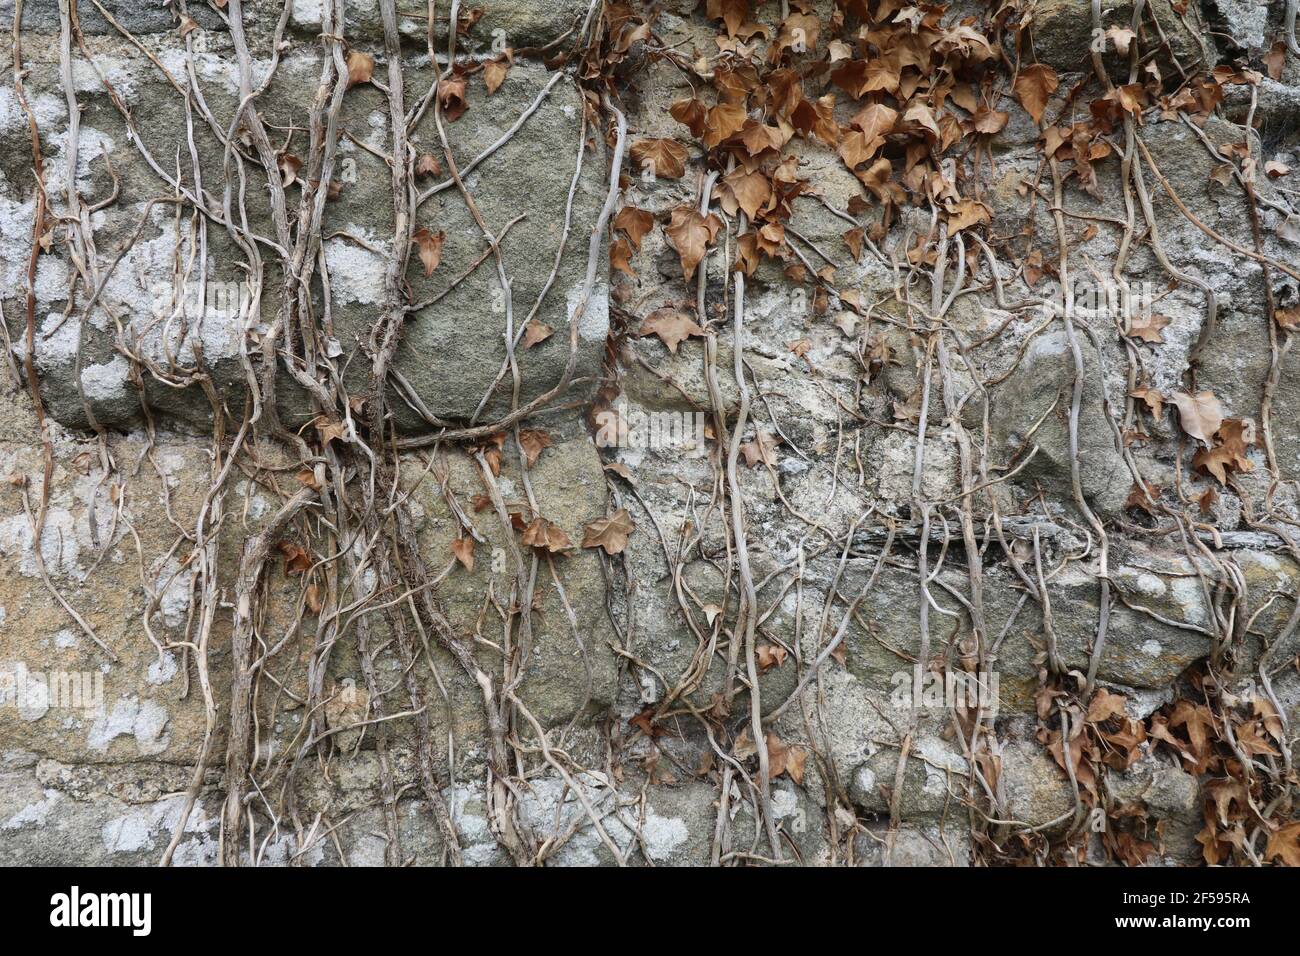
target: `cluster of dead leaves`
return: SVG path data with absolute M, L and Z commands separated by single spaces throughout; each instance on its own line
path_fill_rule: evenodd
M 768 780 L 774 779 L 785 774 L 797 785 L 802 785 L 808 753 L 805 747 L 787 744 L 773 731 L 768 731 L 765 736 L 768 752 Z M 738 736 L 733 746 L 733 754 L 738 760 L 746 761 L 756 757 L 758 752 L 749 729 L 747 726 Z

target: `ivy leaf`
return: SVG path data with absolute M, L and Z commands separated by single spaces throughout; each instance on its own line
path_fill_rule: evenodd
M 418 158 L 415 167 L 415 172 L 417 176 L 437 176 L 442 174 L 442 168 L 440 162 L 436 157 L 429 153 L 423 153 Z
M 675 140 L 660 138 L 637 141 L 631 148 L 630 155 L 632 160 L 639 172 L 648 172 L 653 178 L 680 179 L 685 175 L 685 164 L 688 157 L 688 150 Z
M 785 648 L 778 645 L 762 644 L 755 649 L 757 663 L 761 672 L 765 672 L 773 668 L 778 668 L 782 665 L 788 654 Z
M 419 257 L 424 268 L 424 275 L 428 278 L 439 265 L 441 260 L 443 244 L 445 240 L 445 233 L 441 230 L 435 234 L 422 227 L 413 234 L 413 238 L 418 248 Z
M 686 314 L 670 307 L 664 307 L 650 314 L 643 322 L 637 334 L 641 337 L 656 335 L 670 351 L 676 354 L 679 343 L 690 337 L 704 337 L 706 332 Z
M 553 328 L 535 319 L 534 319 L 529 321 L 525 328 L 525 333 L 523 339 L 523 345 L 525 349 L 530 349 L 553 335 Z
M 1159 390 L 1145 386 L 1136 388 L 1128 394 L 1132 397 L 1137 398 L 1145 403 L 1153 418 L 1158 420 L 1162 418 L 1166 398 Z
M 1300 821 L 1283 826 L 1271 833 L 1265 851 L 1265 860 L 1271 862 L 1276 859 L 1281 861 L 1285 866 L 1300 866 Z
M 732 103 L 721 103 L 707 110 L 704 126 L 703 144 L 710 149 L 714 148 L 744 127 L 747 119 L 747 114 L 743 105 Z
M 752 468 L 761 463 L 774 467 L 777 463 L 775 449 L 783 441 L 760 428 L 754 440 L 741 444 L 739 450 L 744 457 L 747 466 Z
M 766 176 L 761 172 L 747 172 L 743 167 L 739 166 L 722 178 L 715 188 L 715 193 L 728 216 L 735 216 L 737 211 L 742 209 L 751 221 L 770 199 L 772 194 L 771 186 Z
M 564 532 L 546 519 L 539 515 L 523 529 L 522 541 L 525 546 L 552 553 L 561 553 L 573 548 L 572 542 Z
M 466 535 L 456 538 L 452 543 L 451 548 L 456 559 L 464 566 L 467 571 L 472 572 L 474 567 L 474 539 L 470 536 Z
M 1179 411 L 1180 422 L 1185 432 L 1192 437 L 1203 442 L 1207 447 L 1211 445 L 1212 436 L 1217 432 L 1223 420 L 1223 410 L 1220 402 L 1211 391 L 1203 391 L 1194 395 L 1184 392 L 1175 393 L 1171 398 Z
M 1214 476 L 1221 485 L 1227 485 L 1227 471 L 1247 472 L 1252 470 L 1253 466 L 1248 457 L 1248 447 L 1255 445 L 1254 421 L 1247 419 L 1229 419 L 1224 421 L 1218 430 L 1220 443 L 1212 448 L 1199 451 L 1193 458 L 1193 466 L 1200 468 Z
M 281 540 L 277 547 L 284 556 L 284 573 L 288 576 L 304 575 L 312 566 L 312 560 L 307 551 L 297 544 Z
M 438 99 L 442 112 L 450 122 L 455 122 L 468 110 L 468 104 L 466 98 L 466 79 L 462 76 L 453 76 L 439 81 L 438 88 Z
M 704 217 L 692 206 L 679 206 L 672 211 L 670 224 L 665 230 L 668 241 L 678 253 L 685 278 L 688 282 L 693 278 L 696 268 L 722 225 L 717 216 L 711 213 Z
M 1041 123 L 1048 101 L 1059 85 L 1059 79 L 1055 71 L 1051 67 L 1044 64 L 1033 64 L 1021 70 L 1014 83 L 1014 91 L 1019 102 L 1036 123 Z
M 522 429 L 519 434 L 519 442 L 525 454 L 527 464 L 530 468 L 535 465 L 543 450 L 553 445 L 553 439 L 546 431 L 538 429 Z
M 625 238 L 620 237 L 610 244 L 609 254 L 611 267 L 616 270 L 622 272 L 632 279 L 636 279 L 636 273 L 631 264 L 631 259 L 633 252 L 631 245 Z
M 948 208 L 948 222 L 950 234 L 954 235 L 963 230 L 972 226 L 989 222 L 991 217 L 988 207 L 983 203 L 973 199 L 961 199 Z
M 644 237 L 653 229 L 654 221 L 653 214 L 647 210 L 632 206 L 624 206 L 615 217 L 612 228 L 616 231 L 622 231 L 627 237 L 633 249 L 639 251 Z
M 610 556 L 619 554 L 626 548 L 630 534 L 636 529 L 626 509 L 619 508 L 613 515 L 597 519 L 586 526 L 584 530 L 583 548 L 603 548 Z
M 504 81 L 511 66 L 509 50 L 506 56 L 486 63 L 484 67 L 484 78 L 487 91 L 489 95 L 494 94 L 500 87 Z
M 368 54 L 357 50 L 350 50 L 346 59 L 346 64 L 348 72 L 348 88 L 363 83 L 371 82 L 375 65 L 374 58 Z
M 802 785 L 807 755 L 807 751 L 800 747 L 787 745 L 773 732 L 769 731 L 766 737 L 769 759 L 769 780 L 786 773 L 796 785 Z
M 1131 323 L 1128 335 L 1153 344 L 1160 344 L 1164 342 L 1162 331 L 1171 321 L 1168 317 L 1154 313 L 1136 319 Z
M 1122 56 L 1128 55 L 1131 42 L 1137 37 L 1131 28 L 1114 25 L 1107 29 L 1105 34 L 1113 43 L 1117 52 Z
M 1004 129 L 1009 121 L 1010 113 L 981 107 L 973 115 L 973 125 L 976 132 L 988 135 L 999 133 Z

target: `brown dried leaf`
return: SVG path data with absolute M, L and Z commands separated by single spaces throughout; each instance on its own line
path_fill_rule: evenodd
M 539 515 L 525 527 L 522 537 L 522 542 L 525 546 L 553 553 L 561 553 L 573 548 L 572 542 L 562 530 Z
M 474 567 L 474 539 L 470 536 L 466 535 L 453 540 L 451 547 L 455 558 L 464 566 L 467 571 L 472 572 Z
M 412 237 L 417 246 L 419 257 L 423 266 L 425 278 L 429 277 L 441 262 L 442 250 L 445 239 L 445 233 L 441 230 L 435 234 L 422 227 L 414 233 Z
M 1160 344 L 1164 342 L 1162 331 L 1172 321 L 1166 316 L 1153 313 L 1137 317 L 1131 323 L 1128 335 L 1153 344 Z
M 442 171 L 441 163 L 436 157 L 429 153 L 423 153 L 418 158 L 415 167 L 415 172 L 417 176 L 436 176 L 441 175 Z
M 707 333 L 686 314 L 670 307 L 664 307 L 650 314 L 643 322 L 637 334 L 642 337 L 653 335 L 658 336 L 671 353 L 676 354 L 679 343 L 690 337 L 703 337 Z
M 603 548 L 608 555 L 620 554 L 627 546 L 629 537 L 636 529 L 626 509 L 619 508 L 613 515 L 597 519 L 586 526 L 584 530 L 583 548 Z
M 689 281 L 693 278 L 696 268 L 722 225 L 717 216 L 711 213 L 704 217 L 692 206 L 680 206 L 672 210 L 670 225 L 664 230 L 669 242 L 679 255 L 685 279 Z
M 494 94 L 500 87 L 504 81 L 511 67 L 511 63 L 508 56 L 489 62 L 484 65 L 484 78 L 487 91 L 489 95 Z
M 1175 393 L 1171 398 L 1179 411 L 1180 424 L 1187 434 L 1209 446 L 1213 435 L 1217 432 L 1223 420 L 1223 410 L 1220 402 L 1211 391 L 1203 391 L 1194 395 L 1184 392 Z
M 685 175 L 685 164 L 689 155 L 687 149 L 675 140 L 661 138 L 640 140 L 631 147 L 630 155 L 637 171 L 641 174 L 656 178 L 679 179 Z
M 372 78 L 375 65 L 374 57 L 355 49 L 349 52 L 346 61 L 348 73 L 348 87 L 370 82 Z
M 1143 386 L 1134 389 L 1129 393 L 1131 397 L 1137 398 L 1145 403 L 1153 418 L 1157 420 L 1162 418 L 1166 397 L 1158 390 L 1147 386 Z
M 755 648 L 756 658 L 760 671 L 765 672 L 773 668 L 778 668 L 782 665 L 788 654 L 785 648 L 778 645 L 762 644 Z
M 639 251 L 644 237 L 654 228 L 654 218 L 652 212 L 633 206 L 624 206 L 615 217 L 613 225 L 614 230 L 623 232 L 627 237 L 633 249 Z
M 533 318 L 525 327 L 523 342 L 524 349 L 530 349 L 551 336 L 554 330 L 549 326 Z
M 745 460 L 746 465 L 751 468 L 756 467 L 760 462 L 769 466 L 774 466 L 778 463 L 774 449 L 782 443 L 782 439 L 772 435 L 763 429 L 759 429 L 754 440 L 740 444 L 739 450 Z
M 1022 106 L 1037 123 L 1041 123 L 1049 99 L 1059 86 L 1059 79 L 1054 69 L 1044 64 L 1033 64 L 1021 70 L 1014 83 L 1015 95 Z
M 304 574 L 312 567 L 312 560 L 308 552 L 298 544 L 285 541 L 281 541 L 277 547 L 284 557 L 284 573 L 289 576 L 294 576 Z
M 525 454 L 527 464 L 530 468 L 534 466 L 544 449 L 552 446 L 553 440 L 548 432 L 538 429 L 522 429 L 519 434 L 519 442 Z

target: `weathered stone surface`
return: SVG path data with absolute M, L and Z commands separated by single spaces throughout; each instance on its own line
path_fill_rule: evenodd
M 444 174 L 417 180 L 426 199 L 415 216 L 416 227 L 446 234 L 440 268 L 426 279 L 415 254 L 408 275 L 412 302 L 434 302 L 411 313 L 394 367 L 406 386 L 392 388 L 389 399 L 400 426 L 428 428 L 424 413 L 456 421 L 502 415 L 515 402 L 504 334 L 510 327 L 516 345 L 529 318 L 553 328 L 553 336 L 531 349 L 518 348 L 521 405 L 559 384 L 570 357 L 570 325 L 578 324 L 570 397 L 592 394 L 608 329 L 608 256 L 598 250 L 593 281 L 587 286 L 590 238 L 608 191 L 608 165 L 589 125 L 581 144 L 583 102 L 570 78 L 551 75 L 542 65 L 520 59 L 491 98 L 479 79 L 470 84 L 468 113 L 446 127 L 454 155 L 486 229 L 501 241 L 501 273 L 482 230 L 453 181 Z M 257 342 L 280 307 L 279 260 L 265 248 L 261 323 L 252 320 L 242 255 L 220 224 L 207 223 L 203 234 L 169 205 L 155 205 L 160 179 L 132 149 L 130 131 L 93 72 L 76 74 L 83 109 L 76 181 L 89 200 L 114 189 L 106 155 L 121 179 L 118 203 L 103 213 L 97 235 L 105 286 L 89 320 L 65 315 L 72 265 L 64 252 L 40 257 L 37 276 L 37 361 L 50 414 L 68 426 L 134 427 L 144 421 L 140 387 L 152 418 L 205 429 L 213 411 L 196 378 L 206 368 L 229 418 L 242 417 L 249 370 L 259 363 Z M 384 271 L 392 240 L 391 181 L 383 155 L 392 151 L 385 99 L 376 88 L 363 85 L 345 98 L 338 155 L 341 195 L 326 206 L 322 236 L 337 359 L 333 364 L 355 392 L 367 388 L 365 349 L 384 307 Z M 105 75 L 131 110 L 148 103 L 149 123 L 136 119 L 144 146 L 160 165 L 174 149 L 176 131 L 187 129 L 184 102 L 157 69 L 106 39 Z M 31 215 L 28 132 L 10 92 L 1 137 L 8 158 L 0 164 L 0 236 L 5 248 L 4 275 L 11 288 L 21 288 L 30 246 Z M 290 48 L 261 107 L 269 123 L 303 128 L 321 65 L 319 55 L 306 46 Z M 40 125 L 55 128 L 67 122 L 54 45 L 36 40 L 27 49 L 29 97 Z M 195 58 L 206 101 L 223 129 L 237 104 L 237 79 L 226 40 L 218 38 Z M 252 231 L 270 241 L 275 235 L 259 165 L 246 163 Z M 311 413 L 299 386 L 281 370 L 276 385 L 283 418 L 299 423 Z M 220 171 L 224 153 L 210 129 L 196 119 L 194 135 L 201 165 Z M 61 198 L 68 146 L 56 139 L 47 151 L 47 188 Z M 412 136 L 417 150 L 443 156 L 430 111 Z M 135 371 L 132 355 L 173 373 L 174 387 Z M 416 65 L 409 81 L 413 101 L 434 78 Z M 172 51 L 159 60 L 175 76 L 184 76 L 184 58 Z M 204 181 L 214 209 L 221 209 L 221 177 Z M 301 186 L 289 186 L 286 197 L 295 211 Z M 110 248 L 127 247 L 109 274 Z M 192 262 L 199 246 L 208 248 L 206 262 Z M 9 330 L 23 355 L 21 327 Z M 307 148 L 300 135 L 285 151 Z M 535 106 L 516 134 L 506 135 Z
M 1128 191 L 1118 122 L 1088 192 L 1063 152 L 1060 207 L 1041 147 L 1045 128 L 1085 121 L 1092 96 L 1092 0 L 1039 0 L 1003 14 L 1031 20 L 1029 35 L 1003 31 L 1008 63 L 1048 63 L 1062 78 L 1041 125 L 1021 108 L 1001 62 L 977 93 L 1008 116 L 1002 132 L 959 141 L 952 185 L 989 203 L 992 219 L 949 237 L 943 300 L 961 272 L 963 286 L 938 318 L 928 261 L 945 183 L 931 180 L 887 213 L 831 145 L 797 131 L 781 153 L 810 188 L 791 201 L 785 258 L 765 257 L 741 286 L 731 268 L 740 218 L 728 216 L 703 262 L 703 310 L 665 229 L 681 207 L 698 207 L 711 158 L 670 111 L 722 63 L 717 26 L 695 0 L 656 2 L 652 41 L 634 43 L 608 77 L 634 143 L 666 137 L 686 150 L 682 177 L 607 168 L 612 132 L 582 60 L 563 57 L 598 6 L 586 0 L 482 0 L 462 6 L 455 51 L 469 110 L 442 125 L 471 204 L 451 177 L 432 108 L 411 119 L 413 152 L 437 157 L 444 171 L 417 177 L 414 228 L 443 234 L 442 261 L 429 277 L 413 256 L 398 296 L 410 302 L 386 400 L 395 434 L 431 443 L 395 449 L 364 428 L 363 404 L 394 242 L 386 52 L 379 0 L 343 3 L 345 48 L 375 57 L 377 81 L 349 88 L 339 118 L 337 195 L 326 204 L 310 297 L 328 352 L 310 374 L 341 383 L 359 430 L 332 442 L 310 427 L 316 410 L 282 367 L 275 380 L 279 415 L 306 444 L 249 434 L 221 496 L 206 668 L 216 719 L 209 723 L 194 643 L 201 616 L 196 525 L 249 399 L 284 288 L 265 175 L 245 141 L 228 160 L 221 144 L 238 101 L 239 73 L 224 15 L 194 4 L 193 80 L 172 9 L 105 0 L 121 30 L 85 3 L 71 69 L 81 128 L 74 170 L 60 60 L 58 0 L 26 0 L 21 49 L 53 213 L 66 214 L 70 184 L 88 205 L 95 250 L 81 279 L 61 224 L 36 262 L 35 365 L 49 423 L 43 436 L 25 381 L 26 280 L 35 210 L 28 121 L 10 84 L 0 88 L 0 301 L 13 352 L 0 368 L 0 620 L 0 863 L 156 864 L 172 837 L 205 739 L 211 751 L 174 863 L 219 863 L 240 552 L 287 498 L 322 475 L 362 489 L 376 449 L 395 462 L 395 486 L 373 491 L 381 534 L 336 563 L 338 527 L 370 519 L 364 508 L 329 515 L 315 501 L 279 535 L 258 594 L 254 649 L 269 651 L 252 706 L 254 777 L 316 828 L 259 844 L 254 865 L 444 865 L 455 853 L 439 820 L 445 803 L 465 864 L 511 864 L 494 811 L 494 733 L 507 739 L 512 813 L 542 865 L 756 865 L 773 853 L 757 807 L 752 701 L 771 746 L 797 756 L 769 781 L 771 822 L 787 862 L 944 866 L 1086 858 L 1107 865 L 1117 832 L 1153 841 L 1152 864 L 1200 864 L 1207 786 L 1150 732 L 1179 700 L 1212 698 L 1219 680 L 1248 720 L 1265 651 L 1282 739 L 1300 760 L 1299 633 L 1288 628 L 1297 589 L 1300 355 L 1267 312 L 1299 307 L 1294 171 L 1300 168 L 1300 64 L 1260 62 L 1281 34 L 1285 2 L 1151 0 L 1137 41 L 1152 103 L 1221 61 L 1261 71 L 1258 84 L 1229 81 L 1214 115 L 1173 119 L 1154 104 L 1136 121 Z M 1046 745 L 1045 686 L 1076 708 L 1101 629 L 1103 573 L 1111 599 L 1095 679 L 1149 730 L 1128 768 L 1095 767 L 1111 820 L 1106 835 L 1069 829 L 1081 803 Z M 300 157 L 332 36 L 321 37 L 326 0 L 292 0 L 277 49 L 280 0 L 244 0 L 253 84 L 279 65 L 255 103 L 277 149 Z M 1254 421 L 1256 440 L 1222 483 L 1201 466 L 1172 396 L 1211 390 L 1228 417 Z M 430 31 L 418 4 L 397 4 L 408 110 L 448 65 L 446 9 Z M 928 607 L 928 677 L 967 672 L 982 651 L 991 690 L 972 767 L 968 702 L 910 693 Z M 545 430 L 549 446 L 524 470 L 513 427 L 465 443 L 431 435 L 446 425 L 488 424 L 553 388 L 568 362 L 576 342 L 570 390 L 521 428 Z M 372 562 L 399 509 L 410 516 L 437 615 L 407 613 L 426 591 L 381 578 Z M 550 556 L 523 546 L 519 525 L 540 514 L 578 545 L 588 524 L 621 508 L 636 527 L 619 555 L 578 546 Z M 617 231 L 591 239 L 615 173 L 617 207 L 644 209 L 655 223 L 619 271 L 607 262 Z M 1148 340 L 1087 298 L 1105 278 L 1130 282 L 1168 322 Z M 674 417 L 678 438 L 652 443 L 641 430 L 593 442 L 591 411 Z M 800 67 L 806 98 L 832 94 L 842 128 L 861 106 L 827 78 L 825 36 Z M 223 222 L 226 187 L 245 198 L 262 265 L 253 267 Z M 686 312 L 704 331 L 670 347 L 640 324 L 661 307 Z M 749 678 L 738 556 L 744 547 L 753 583 L 757 681 Z M 1058 212 L 1075 293 L 1074 344 L 1060 315 Z M 1259 237 L 1247 193 L 1223 167 L 1245 144 L 1256 174 Z M 897 133 L 884 149 L 900 181 L 929 162 Z M 1070 413 L 1078 380 L 1078 492 L 1106 530 L 1105 551 L 1073 488 Z M 517 352 L 518 393 L 506 343 L 532 317 L 554 334 Z M 829 17 L 837 1 L 763 2 L 749 13 L 770 26 L 785 5 Z M 174 174 L 189 191 L 200 174 L 209 218 L 175 204 Z M 173 293 L 203 279 L 216 296 L 174 315 Z M 917 578 L 922 515 L 930 520 L 928 597 Z M 489 96 L 483 74 L 509 48 L 513 59 L 502 86 Z M 327 588 L 340 589 L 339 629 L 314 608 Z M 1102 4 L 1102 28 L 1129 23 L 1132 3 Z M 320 724 L 310 722 L 308 673 L 321 680 Z M 1120 83 L 1128 66 L 1107 41 L 1103 62 Z M 981 4 L 958 4 L 946 22 L 985 15 Z M 299 356 L 295 331 L 279 340 L 282 362 Z M 484 450 L 500 467 L 490 482 L 474 453 Z M 399 646 L 393 608 L 415 626 Z M 734 474 L 722 434 L 743 444 Z M 212 399 L 228 424 L 214 445 Z M 955 86 L 944 109 L 967 121 Z M 327 733 L 295 764 L 307 732 Z M 473 538 L 472 569 L 452 549 Z M 304 185 L 287 186 L 291 223 Z M 53 458 L 44 504 L 44 436 Z M 1163 410 L 1131 393 L 1159 389 Z M 1047 672 L 1052 641 L 1066 673 Z M 1131 493 L 1140 475 L 1157 504 Z M 855 225 L 874 240 L 856 254 Z
M 1116 54 L 1112 41 L 1096 38 L 1091 0 L 1038 0 L 1033 7 L 1031 24 L 1035 52 L 1039 60 L 1062 72 L 1085 72 L 1091 69 L 1089 50 L 1093 42 L 1102 42 L 1111 67 L 1117 70 L 1129 60 Z M 1145 13 L 1143 35 L 1138 39 L 1143 52 L 1161 51 L 1161 68 L 1173 71 L 1171 53 L 1188 71 L 1201 64 L 1206 69 L 1212 68 L 1218 57 L 1214 41 L 1205 31 L 1204 16 L 1198 4 L 1189 4 L 1181 15 L 1168 0 L 1149 0 Z M 1133 19 L 1133 3 L 1103 3 L 1099 30 L 1104 31 L 1113 26 L 1130 27 Z M 1160 27 L 1158 32 L 1152 26 L 1153 14 Z
M 1014 820 L 1032 827 L 1067 827 L 1076 805 L 1073 790 L 1065 773 L 1039 745 L 1031 741 L 1017 740 L 1008 744 L 1003 750 L 1000 782 L 1008 810 Z

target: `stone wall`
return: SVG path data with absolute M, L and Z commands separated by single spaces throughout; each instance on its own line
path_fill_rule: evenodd
M 1153 0 L 1137 6 L 1073 0 L 910 7 L 893 0 L 494 0 L 421 6 L 380 0 L 26 1 L 0 96 L 0 298 L 7 336 L 0 437 L 0 862 L 135 865 L 595 864 L 748 865 L 1250 864 L 1300 862 L 1293 763 L 1300 712 L 1300 418 L 1300 255 L 1300 54 L 1286 51 L 1287 3 Z M 857 94 L 836 72 L 914 42 L 930 46 L 890 84 Z M 893 115 L 865 161 L 850 162 L 855 113 L 875 102 Z M 1027 110 L 1046 70 L 1041 123 Z M 795 75 L 800 106 L 781 105 Z M 16 3 L 0 0 L 7 37 Z

